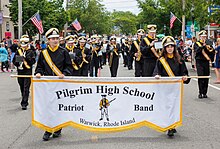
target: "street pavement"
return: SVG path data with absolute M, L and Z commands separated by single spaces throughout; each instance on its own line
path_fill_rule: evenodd
M 0 149 L 37 149 L 41 148 L 52 149 L 65 149 L 69 148 L 78 149 L 111 149 L 115 148 L 120 149 L 142 149 L 146 148 L 151 149 L 167 149 L 165 148 L 174 149 L 219 149 L 220 147 L 220 85 L 213 84 L 216 78 L 213 70 L 212 70 L 207 99 L 198 99 L 198 87 L 196 79 L 192 79 L 188 85 L 184 85 L 183 116 L 183 126 L 177 128 L 177 133 L 174 138 L 171 139 L 167 137 L 166 133 L 161 133 L 146 127 L 141 128 L 129 131 L 113 133 L 93 133 L 76 129 L 71 127 L 63 128 L 62 135 L 60 138 L 52 139 L 47 142 L 42 141 L 42 138 L 44 131 L 31 125 L 31 107 L 30 105 L 26 111 L 21 111 L 20 102 L 21 99 L 20 94 L 19 87 L 15 78 L 11 78 L 10 75 L 15 73 L 0 73 L 0 123 Z M 121 62 L 118 72 L 118 76 L 121 77 L 125 76 L 134 77 L 134 70 L 127 70 Z M 110 76 L 109 67 L 106 64 L 101 71 L 101 76 Z M 192 70 L 189 63 L 186 63 L 189 69 L 190 75 L 196 75 L 196 71 Z M 31 105 L 31 99 L 29 104 Z

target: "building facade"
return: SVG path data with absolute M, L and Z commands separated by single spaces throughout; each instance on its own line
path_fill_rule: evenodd
M 15 38 L 14 29 L 15 28 L 13 23 L 10 19 L 9 5 L 10 5 L 11 0 L 0 0 L 0 40 L 2 40 L 4 38 L 11 37 L 13 39 Z

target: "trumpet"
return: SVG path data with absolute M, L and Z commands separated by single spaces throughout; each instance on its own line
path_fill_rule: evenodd
M 213 52 L 214 48 L 213 49 L 210 45 L 206 45 L 206 47 L 209 52 Z

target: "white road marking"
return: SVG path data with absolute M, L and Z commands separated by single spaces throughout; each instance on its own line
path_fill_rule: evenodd
M 208 84 L 209 86 L 215 89 L 220 90 L 220 88 L 211 84 Z M 192 80 L 197 81 L 199 80 L 194 78 L 194 79 Z

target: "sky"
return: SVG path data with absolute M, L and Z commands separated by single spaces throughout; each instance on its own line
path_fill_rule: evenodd
M 137 15 L 140 11 L 137 4 L 136 0 L 103 0 L 103 2 L 101 2 L 104 6 L 105 4 L 105 6 L 108 11 L 113 12 L 114 8 L 117 11 L 130 11 L 135 14 Z M 66 0 L 65 0 L 63 6 L 67 5 L 66 4 Z
M 102 4 L 104 4 L 108 11 L 112 12 L 115 8 L 116 11 L 130 11 L 135 14 L 137 15 L 140 11 L 137 4 L 136 0 L 103 0 Z

